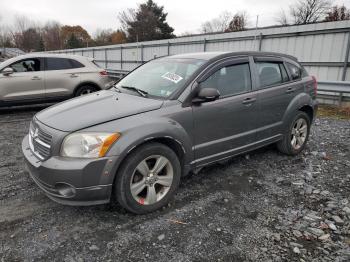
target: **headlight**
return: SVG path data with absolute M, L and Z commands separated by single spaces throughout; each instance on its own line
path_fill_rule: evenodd
M 103 157 L 109 149 L 113 143 L 119 139 L 120 135 L 119 133 L 74 133 L 67 136 L 64 140 L 61 149 L 61 155 L 66 157 L 87 158 L 94 158 Z

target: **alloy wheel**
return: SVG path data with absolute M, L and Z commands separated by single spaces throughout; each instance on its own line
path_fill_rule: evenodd
M 166 157 L 159 155 L 152 155 L 143 160 L 138 164 L 133 173 L 130 183 L 130 187 L 131 193 L 133 197 L 139 204 L 144 205 L 151 205 L 156 203 L 162 199 L 169 191 L 173 181 L 174 175 L 174 171 L 173 167 L 171 163 Z
M 81 91 L 80 96 L 86 95 L 91 93 L 94 91 L 91 89 L 85 89 Z
M 300 118 L 296 120 L 292 128 L 291 137 L 291 144 L 293 148 L 293 149 L 298 150 L 303 146 L 306 140 L 308 130 L 308 126 L 306 120 L 302 118 Z

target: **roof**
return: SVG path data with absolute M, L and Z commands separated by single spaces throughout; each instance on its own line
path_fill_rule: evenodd
M 167 57 L 170 58 L 180 58 L 194 59 L 209 60 L 218 56 L 220 56 L 231 52 L 199 52 L 197 53 L 188 53 L 173 55 Z
M 28 53 L 30 54 L 21 55 L 8 59 L 1 63 L 0 68 L 4 68 L 6 66 L 11 64 L 12 63 L 22 59 L 32 58 L 45 57 L 50 57 L 65 58 L 69 58 L 77 60 L 83 63 L 87 61 L 88 60 L 93 60 L 92 58 L 83 56 L 75 55 L 60 54 L 44 53 Z
M 209 60 L 217 58 L 221 58 L 233 56 L 240 56 L 244 55 L 257 56 L 271 56 L 288 58 L 297 61 L 297 58 L 293 56 L 285 54 L 272 52 L 263 52 L 251 51 L 248 51 L 244 52 L 207 52 L 189 53 L 174 55 L 167 57 L 170 58 L 181 58 L 194 59 Z
M 17 58 L 25 59 L 25 58 L 42 57 L 49 57 L 66 58 L 84 58 L 89 59 L 89 57 L 82 56 L 76 55 L 65 54 L 61 54 L 43 53 L 29 53 L 29 54 L 18 56 Z

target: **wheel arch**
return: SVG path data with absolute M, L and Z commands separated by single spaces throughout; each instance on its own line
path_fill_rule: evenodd
M 186 160 L 186 154 L 187 152 L 183 144 L 177 139 L 171 136 L 159 136 L 155 137 L 149 137 L 142 140 L 135 144 L 126 151 L 126 153 L 120 156 L 118 168 L 116 169 L 116 173 L 117 173 L 121 165 L 126 158 L 133 152 L 142 146 L 153 143 L 159 143 L 164 145 L 170 148 L 177 156 L 180 162 L 181 167 L 182 171 L 182 174 L 185 175 L 189 172 L 189 168 L 187 167 Z
M 79 82 L 79 86 L 78 84 L 74 89 L 73 94 L 74 97 L 76 94 L 77 90 L 83 86 L 93 86 L 98 91 L 102 90 L 100 86 L 96 83 L 92 81 L 84 81 L 80 83 Z
M 314 114 L 314 108 L 313 110 L 312 106 L 308 105 L 304 105 L 300 107 L 299 110 L 300 111 L 304 112 L 309 116 L 311 124 L 313 122 Z
M 288 126 L 291 120 L 298 111 L 302 111 L 306 113 L 310 116 L 310 122 L 312 122 L 314 111 L 313 106 L 312 108 L 313 102 L 312 98 L 307 94 L 305 93 L 300 93 L 299 95 L 295 96 L 289 104 L 284 114 L 283 119 L 283 124 L 285 128 Z

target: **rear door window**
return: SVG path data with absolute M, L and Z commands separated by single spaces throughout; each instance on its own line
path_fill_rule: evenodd
M 282 62 L 256 62 L 257 69 L 260 81 L 260 88 L 263 88 L 280 84 L 281 84 L 290 80 L 289 79 L 285 68 Z
M 64 70 L 71 69 L 75 68 L 71 62 L 71 59 L 61 58 L 47 58 L 46 61 L 46 70 L 50 71 L 53 70 Z

